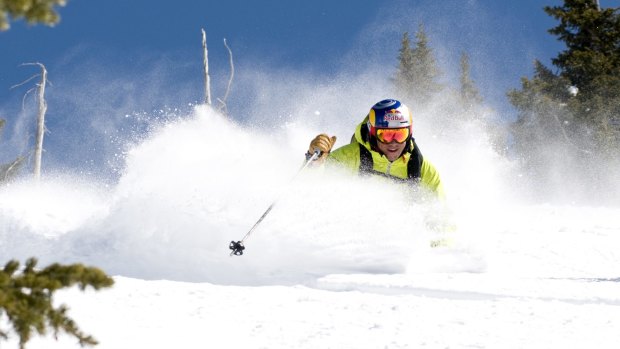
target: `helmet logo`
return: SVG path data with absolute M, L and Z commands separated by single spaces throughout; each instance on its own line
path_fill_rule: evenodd
M 396 109 L 391 109 L 384 114 L 384 120 L 388 122 L 393 121 L 405 121 L 404 118 L 403 114 L 398 110 Z

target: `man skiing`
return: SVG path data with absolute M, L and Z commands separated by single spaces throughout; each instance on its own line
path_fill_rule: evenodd
M 433 194 L 440 199 L 444 199 L 444 193 L 439 174 L 435 168 L 421 153 L 412 135 L 412 114 L 406 105 L 397 100 L 391 99 L 386 99 L 375 104 L 364 119 L 357 127 L 350 143 L 335 150 L 331 151 L 336 140 L 336 136 L 330 137 L 326 134 L 320 134 L 311 141 L 307 155 L 308 159 L 317 149 L 322 153 L 316 160 L 317 164 L 337 165 L 360 175 L 377 175 L 385 177 L 401 182 L 410 183 Z

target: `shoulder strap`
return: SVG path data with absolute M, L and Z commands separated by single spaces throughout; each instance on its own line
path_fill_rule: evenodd
M 359 170 L 360 174 L 368 174 L 372 172 L 373 170 L 373 163 L 372 156 L 369 150 L 363 145 L 359 143 L 360 155 L 360 166 Z
M 421 175 L 421 169 L 423 161 L 423 157 L 418 146 L 415 142 L 415 139 L 412 137 L 411 141 L 413 146 L 413 150 L 411 152 L 410 158 L 407 165 L 408 171 L 408 178 L 416 180 L 420 179 Z

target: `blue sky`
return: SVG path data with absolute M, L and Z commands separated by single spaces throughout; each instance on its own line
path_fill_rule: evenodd
M 64 148 L 87 140 L 87 133 L 78 138 L 58 137 L 66 130 L 87 120 L 89 124 L 106 123 L 108 117 L 144 112 L 169 108 L 181 108 L 203 99 L 201 28 L 206 29 L 214 96 L 222 95 L 228 78 L 228 56 L 222 42 L 225 37 L 233 51 L 239 81 L 243 81 L 242 74 L 254 71 L 277 72 L 278 79 L 300 75 L 310 84 L 347 73 L 362 71 L 370 64 L 388 78 L 394 74 L 401 35 L 406 31 L 414 33 L 420 24 L 424 24 L 446 80 L 455 79 L 460 52 L 469 53 L 473 77 L 487 102 L 507 115 L 512 113 L 504 95 L 508 89 L 519 87 L 520 76 L 531 76 L 533 59 L 539 59 L 546 65 L 563 47 L 546 31 L 556 23 L 542 11 L 542 6 L 562 4 L 559 0 L 497 1 L 493 0 L 347 1 L 320 0 L 312 1 L 251 1 L 245 0 L 156 2 L 144 0 L 71 0 L 60 12 L 62 20 L 56 27 L 28 26 L 22 22 L 13 22 L 10 31 L 0 33 L 0 116 L 11 123 L 3 135 L 2 157 L 13 157 L 12 150 L 26 147 L 29 141 L 15 137 L 20 117 L 23 97 L 29 86 L 9 89 L 37 72 L 33 67 L 18 67 L 23 62 L 41 62 L 47 66 L 52 84 L 48 90 L 48 129 L 59 136 L 46 147 Z M 238 82 L 229 99 L 229 108 L 233 116 L 246 113 L 248 93 Z M 601 6 L 618 6 L 617 1 L 602 1 Z
M 400 27 L 393 32 L 415 31 L 420 22 L 424 23 L 434 43 L 447 45 L 457 53 L 470 47 L 485 44 L 489 52 L 484 54 L 514 67 L 507 78 L 514 79 L 512 85 L 518 85 L 518 77 L 530 74 L 531 58 L 536 56 L 545 62 L 558 51 L 558 44 L 546 31 L 554 22 L 541 10 L 544 5 L 561 3 L 556 0 L 499 2 L 491 0 L 443 1 L 438 4 L 434 1 L 341 1 L 247 1 L 242 0 L 157 2 L 142 0 L 119 0 L 97 1 L 70 0 L 60 11 L 62 22 L 54 28 L 39 26 L 29 27 L 22 22 L 14 22 L 11 30 L 0 35 L 0 47 L 4 53 L 0 57 L 0 104 L 11 103 L 13 96 L 7 89 L 31 75 L 31 69 L 17 67 L 20 63 L 37 61 L 47 64 L 51 80 L 75 66 L 82 60 L 95 60 L 102 65 L 132 71 L 148 68 L 149 62 L 164 58 L 178 61 L 178 72 L 185 83 L 201 85 L 200 76 L 188 78 L 193 72 L 201 70 L 200 28 L 207 29 L 213 74 L 227 74 L 227 55 L 220 41 L 226 37 L 232 48 L 238 65 L 259 61 L 270 66 L 294 69 L 311 69 L 323 74 L 331 74 L 341 68 L 341 56 L 351 51 L 370 26 L 384 21 L 387 25 Z M 513 41 L 497 37 L 511 33 Z M 399 36 L 394 34 L 392 47 L 398 44 Z M 473 57 L 482 56 L 483 52 L 469 52 Z M 411 13 L 410 19 L 403 19 L 402 13 Z M 385 52 L 389 56 L 395 56 L 398 52 Z M 479 67 L 473 62 L 474 75 Z M 200 99 L 199 88 L 194 98 Z M 369 52 L 378 47 L 368 47 Z

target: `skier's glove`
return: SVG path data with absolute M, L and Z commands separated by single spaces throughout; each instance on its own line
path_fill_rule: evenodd
M 319 134 L 311 141 L 308 152 L 306 155 L 309 159 L 316 150 L 320 150 L 320 156 L 315 160 L 320 163 L 324 162 L 331 150 L 336 141 L 336 136 L 329 137 L 327 134 Z

